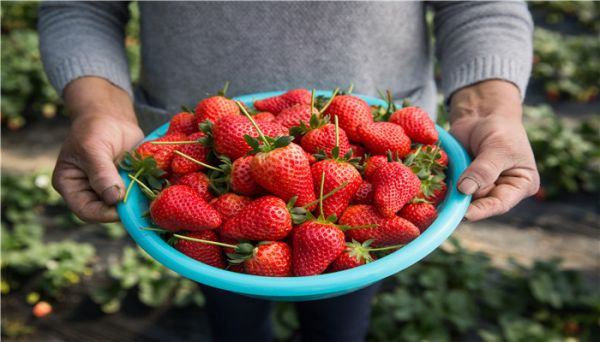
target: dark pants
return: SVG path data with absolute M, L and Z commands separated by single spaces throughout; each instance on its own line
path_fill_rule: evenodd
M 380 286 L 380 282 L 363 289 L 349 294 L 327 299 L 296 303 L 300 321 L 302 341 L 311 342 L 353 342 L 364 341 L 368 330 L 372 299 Z M 270 314 L 272 303 L 268 301 L 252 298 L 209 287 L 202 286 L 206 299 L 206 307 L 209 318 L 214 340 L 219 342 L 226 341 L 266 342 L 272 340 Z

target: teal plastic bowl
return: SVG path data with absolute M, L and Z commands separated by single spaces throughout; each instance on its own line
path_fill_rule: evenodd
M 335 273 L 313 276 L 280 278 L 257 276 L 237 273 L 209 266 L 186 256 L 169 245 L 155 232 L 140 229 L 152 225 L 151 221 L 141 215 L 148 209 L 149 202 L 136 185 L 132 188 L 127 203 L 119 203 L 117 209 L 125 228 L 138 245 L 164 266 L 191 280 L 213 287 L 249 296 L 278 301 L 301 301 L 328 298 L 356 291 L 403 270 L 418 262 L 442 244 L 451 234 L 462 220 L 470 202 L 470 196 L 466 196 L 458 192 L 455 185 L 460 175 L 471 161 L 464 148 L 447 132 L 438 126 L 442 147 L 447 153 L 450 161 L 447 176 L 448 194 L 439 207 L 439 216 L 427 230 L 408 245 L 385 257 L 360 267 Z M 253 101 L 281 94 L 281 91 L 252 94 L 235 98 L 251 106 Z M 168 122 L 150 134 L 145 140 L 155 139 L 165 134 L 168 127 Z M 371 97 L 357 95 L 372 105 L 386 105 L 385 101 Z M 126 172 L 121 169 L 120 173 L 126 185 L 130 182 Z M 317 95 L 331 95 L 331 91 L 317 91 Z

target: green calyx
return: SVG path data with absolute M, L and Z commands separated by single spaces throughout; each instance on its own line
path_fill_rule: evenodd
M 118 162 L 119 167 L 126 171 L 130 172 L 133 177 L 152 191 L 161 189 L 165 186 L 165 181 L 159 178 L 167 173 L 158 167 L 154 158 L 150 156 L 145 158 L 136 152 L 131 153 L 127 152 L 122 159 Z M 125 193 L 124 202 L 126 202 L 134 182 L 132 182 L 127 188 Z
M 218 167 L 219 171 L 212 171 L 208 173 L 209 179 L 209 187 L 212 192 L 218 196 L 226 193 L 230 192 L 231 186 L 231 176 L 233 165 L 231 159 L 226 156 L 222 155 L 217 157 L 221 163 Z
M 412 153 L 406 156 L 403 163 L 408 167 L 422 180 L 430 178 L 431 176 L 436 177 L 437 181 L 445 179 L 445 172 L 446 166 L 442 165 L 438 161 L 441 156 L 439 143 L 434 147 L 421 145 Z
M 154 190 L 149 187 L 143 182 L 138 179 L 135 175 L 129 174 L 128 173 L 128 177 L 132 180 L 126 191 L 126 193 L 123 201 L 126 202 L 128 198 L 128 196 L 133 184 L 136 183 L 140 186 L 140 188 L 145 195 L 152 200 L 156 198 L 158 194 L 158 190 Z
M 395 249 L 399 249 L 405 245 L 395 245 L 376 248 L 371 248 L 370 245 L 375 241 L 371 239 L 364 241 L 362 244 L 357 241 L 353 239 L 352 242 L 346 242 L 346 251 L 350 253 L 350 256 L 355 258 L 357 262 L 364 260 L 366 264 L 373 261 L 372 252 L 378 252 L 389 251 Z
M 265 136 L 257 124 L 252 117 L 245 108 L 239 101 L 235 101 L 244 115 L 249 119 L 251 123 L 254 127 L 259 136 L 260 140 L 256 139 L 249 135 L 244 135 L 244 139 L 246 142 L 253 150 L 248 153 L 259 152 L 266 153 L 278 148 L 284 147 L 289 145 L 293 141 L 294 137 L 292 136 L 281 136 L 273 138 Z

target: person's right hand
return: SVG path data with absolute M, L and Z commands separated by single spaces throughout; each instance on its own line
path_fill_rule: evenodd
M 80 219 L 90 222 L 106 222 L 119 221 L 114 205 L 124 197 L 124 183 L 118 173 L 116 163 L 123 153 L 132 149 L 143 138 L 143 134 L 137 123 L 131 100 L 127 93 L 103 79 L 92 77 L 84 77 L 71 82 L 64 91 L 65 104 L 72 118 L 71 130 L 63 145 L 54 170 L 52 182 L 54 187 L 63 197 L 67 205 Z

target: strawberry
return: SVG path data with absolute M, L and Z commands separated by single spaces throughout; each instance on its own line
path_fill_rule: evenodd
M 368 158 L 364 164 L 363 173 L 364 178 L 367 180 L 371 180 L 375 171 L 381 167 L 382 166 L 387 164 L 388 162 L 388 156 L 379 155 L 377 156 L 372 156 L 368 157 Z
M 183 133 L 173 133 L 151 141 L 146 141 L 136 148 L 135 152 L 142 158 L 153 157 L 156 162 L 157 167 L 167 172 L 170 172 L 170 165 L 173 158 L 173 151 L 180 145 L 174 144 L 159 144 L 164 143 L 180 141 L 185 141 L 188 137 Z
M 364 242 L 371 239 L 375 241 L 371 244 L 375 247 L 400 244 L 406 244 L 418 237 L 420 233 L 419 229 L 412 223 L 398 216 L 386 217 L 381 215 L 377 209 L 371 205 L 355 205 L 347 208 L 339 220 L 339 224 L 342 225 L 348 238 L 360 242 Z M 361 227 L 369 224 L 376 224 L 376 227 Z
M 393 216 L 407 203 L 418 194 L 421 183 L 418 177 L 407 167 L 399 162 L 390 162 L 376 170 L 372 177 L 373 191 L 373 201 L 380 213 L 387 217 Z
M 308 123 L 310 120 L 312 115 L 319 115 L 319 112 L 310 104 L 301 104 L 286 108 L 280 111 L 278 115 L 276 116 L 274 121 L 289 129 L 296 126 L 300 126 L 300 122 Z
M 225 236 L 239 240 L 253 240 L 257 241 L 262 240 L 269 241 L 280 240 L 286 237 L 292 229 L 292 217 L 285 202 L 280 198 L 273 196 L 264 196 L 255 200 L 249 204 L 224 224 L 222 231 Z
M 332 263 L 328 269 L 328 272 L 335 272 L 360 266 L 371 262 L 378 259 L 372 252 L 385 251 L 402 247 L 402 245 L 398 245 L 375 248 L 369 247 L 373 240 L 368 240 L 362 243 L 354 240 L 346 243 L 346 248 L 342 254 Z
M 353 158 L 357 158 L 362 161 L 364 158 L 366 154 L 366 150 L 365 149 L 362 145 L 354 144 L 350 144 L 350 148 L 351 148 L 353 152 L 352 156 Z
M 234 160 L 243 156 L 252 150 L 252 149 L 244 139 L 245 134 L 255 138 L 259 136 L 252 124 L 248 119 L 242 116 L 231 116 L 220 119 L 216 122 L 212 128 L 212 132 L 214 143 L 214 147 L 217 153 L 224 155 Z M 287 134 L 287 130 L 279 124 L 275 122 L 256 121 L 256 123 L 264 135 L 270 137 L 274 137 Z
M 362 181 L 351 201 L 351 203 L 356 204 L 371 204 L 373 201 L 373 188 L 371 183 L 365 180 Z
M 332 223 L 315 220 L 305 222 L 296 228 L 293 237 L 292 257 L 293 273 L 297 276 L 304 276 L 317 275 L 323 273 L 327 268 L 343 251 L 345 247 L 345 240 L 344 233 Z
M 227 222 L 227 221 L 238 213 L 249 204 L 252 202 L 252 199 L 232 193 L 226 193 L 216 198 L 209 202 L 210 205 L 219 212 L 223 222 Z
M 231 264 L 231 263 L 225 268 L 228 270 L 232 272 L 239 273 L 245 273 L 244 266 L 243 264 Z
M 297 205 L 302 206 L 315 201 L 316 197 L 313 188 L 313 180 L 311 174 L 310 165 L 305 153 L 300 146 L 293 143 L 283 146 L 290 140 L 278 139 L 278 142 L 274 142 L 269 145 L 263 145 L 261 149 L 256 144 L 255 147 L 260 150 L 251 161 L 251 175 L 258 184 L 270 192 L 288 202 L 292 197 L 297 196 Z
M 279 241 L 273 241 L 258 243 L 254 249 L 251 256 L 243 262 L 245 272 L 253 275 L 277 277 L 286 277 L 291 275 L 292 267 L 292 251 L 287 243 Z
M 432 177 L 426 180 L 422 180 L 420 190 L 416 197 L 422 199 L 424 199 L 430 202 L 435 206 L 442 202 L 446 195 L 447 191 L 447 187 L 446 183 L 442 180 L 437 180 Z
M 417 107 L 405 107 L 394 112 L 390 117 L 389 122 L 399 125 L 403 128 L 406 134 L 412 141 L 424 144 L 434 144 L 439 138 L 434 122 L 425 111 Z
M 284 109 L 298 104 L 311 104 L 311 94 L 308 90 L 304 89 L 295 89 L 287 92 L 281 95 L 276 96 L 260 100 L 254 101 L 254 106 L 257 110 L 270 112 L 277 115 Z
M 346 243 L 346 248 L 334 261 L 329 267 L 327 271 L 330 272 L 335 272 L 353 268 L 369 263 L 377 259 L 377 257 L 370 252 L 369 246 L 372 240 L 368 240 L 362 244 L 356 241 Z
M 410 150 L 411 141 L 400 126 L 387 122 L 376 122 L 364 124 L 358 127 L 358 135 L 360 136 L 360 140 L 366 147 L 369 152 L 374 155 L 386 155 L 388 151 L 392 152 L 393 156 L 402 157 L 406 155 Z
M 373 119 L 369 105 L 363 100 L 357 97 L 350 95 L 342 95 L 338 96 L 335 96 L 327 108 L 325 109 L 324 114 L 331 117 L 338 116 L 339 118 L 340 126 L 345 132 L 349 139 L 354 142 L 361 141 L 361 137 L 358 133 L 358 127 L 373 122 Z
M 202 143 L 202 139 L 208 136 L 202 132 L 196 132 L 187 136 L 186 141 L 198 141 L 198 143 L 193 143 L 177 145 L 177 150 L 186 155 L 201 162 L 206 163 L 208 155 L 211 150 Z M 174 173 L 185 174 L 202 170 L 206 167 L 194 162 L 180 155 L 174 155 L 171 164 L 171 169 Z
M 275 115 L 269 112 L 259 112 L 257 113 L 252 115 L 255 120 L 257 121 L 261 121 L 270 122 L 275 120 Z
M 171 118 L 168 130 L 166 134 L 167 135 L 175 133 L 182 133 L 188 135 L 193 133 L 198 132 L 198 126 L 195 115 L 192 113 L 186 112 L 182 112 L 175 115 Z
M 310 165 L 311 165 L 317 162 L 317 161 L 316 157 L 312 154 L 308 153 L 309 152 L 304 151 L 305 155 L 306 156 L 308 160 Z
M 301 145 L 304 150 L 311 154 L 319 153 L 322 150 L 328 158 L 332 158 L 332 150 L 336 145 L 336 132 L 334 124 L 327 123 L 327 121 L 320 120 L 316 125 L 313 125 L 317 119 L 316 118 L 311 118 L 311 124 L 310 128 L 301 140 Z M 339 139 L 338 143 L 340 155 L 344 156 L 351 147 L 345 132 L 340 128 L 338 132 Z
M 250 169 L 251 162 L 254 156 L 245 156 L 234 161 L 231 167 L 230 180 L 231 187 L 233 191 L 239 194 L 249 196 L 257 196 L 265 193 L 265 191 L 252 177 Z
M 211 201 L 213 198 L 213 196 L 209 190 L 210 183 L 209 178 L 206 174 L 200 172 L 188 173 L 190 174 L 183 175 L 175 182 L 172 184 L 181 185 L 185 185 L 190 187 L 196 191 L 201 197 L 203 199 L 207 202 Z
M 213 96 L 200 101 L 195 108 L 196 119 L 198 124 L 202 123 L 207 120 L 215 122 L 224 117 L 231 116 L 239 116 L 240 112 L 239 108 L 233 100 L 220 96 Z
M 361 175 L 352 163 L 356 160 L 349 160 L 351 153 L 349 150 L 346 157 L 339 158 L 339 140 L 336 133 L 334 140 L 335 146 L 332 150 L 332 155 L 331 159 L 324 159 L 312 165 L 311 169 L 313 180 L 315 187 L 315 192 L 320 191 L 321 195 L 324 192 L 330 192 L 338 187 L 343 186 L 339 191 L 327 198 L 322 200 L 322 206 L 320 206 L 321 215 L 325 217 L 332 215 L 339 217 L 349 204 L 356 191 L 362 182 Z M 337 134 L 338 121 L 336 116 L 334 128 Z M 320 157 L 326 157 L 324 154 Z
M 217 228 L 221 225 L 222 221 L 219 213 L 206 202 L 197 191 L 186 185 L 173 185 L 166 188 L 159 193 L 150 205 L 150 215 L 153 221 L 160 227 L 173 232 L 184 230 L 194 231 Z
M 196 260 L 217 268 L 225 268 L 225 264 L 221 246 L 201 243 L 184 239 L 177 239 L 174 246 L 178 251 Z M 191 232 L 184 235 L 185 236 L 197 239 L 219 242 L 216 232 L 209 230 L 205 230 L 203 231 Z
M 423 200 L 417 200 L 404 206 L 399 213 L 400 217 L 401 217 L 409 221 L 419 228 L 421 233 L 427 229 L 433 222 L 437 217 L 438 213 L 434 205 Z

